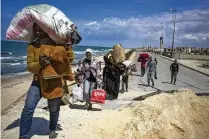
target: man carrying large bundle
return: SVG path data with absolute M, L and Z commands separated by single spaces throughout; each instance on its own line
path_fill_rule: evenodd
M 34 74 L 33 80 L 27 95 L 24 108 L 21 115 L 20 126 L 20 139 L 25 139 L 28 137 L 28 133 L 31 127 L 32 123 L 32 119 L 34 111 L 38 103 L 42 97 L 46 98 L 48 101 L 48 105 L 50 113 L 50 126 L 49 124 L 50 133 L 49 138 L 52 139 L 56 138 L 57 134 L 55 132 L 59 116 L 60 106 L 60 101 L 63 94 L 63 90 L 64 80 L 68 80 L 72 81 L 74 80 L 70 64 L 74 59 L 74 54 L 71 46 L 76 42 L 80 42 L 81 38 L 80 37 L 75 30 L 75 26 L 71 25 L 69 30 L 73 32 L 61 36 L 66 36 L 63 38 L 59 37 L 57 30 L 53 32 L 55 34 L 50 34 L 49 27 L 47 31 L 47 24 L 43 25 L 44 19 L 36 21 L 38 19 L 22 20 L 30 17 L 26 17 L 22 18 L 19 12 L 14 19 L 13 19 L 9 28 L 7 31 L 7 39 L 26 40 L 30 42 L 30 43 L 27 49 L 27 70 Z M 39 10 L 44 7 L 50 8 L 50 5 L 38 5 L 33 7 L 35 7 Z M 62 44 L 57 45 L 58 41 Z M 22 13 L 27 12 L 23 10 Z M 27 24 L 24 22 L 30 22 L 31 22 Z M 31 15 L 32 18 L 35 15 Z M 12 28 L 16 25 L 16 28 Z M 44 9 L 49 10 L 51 9 Z M 42 27 L 38 26 L 41 25 Z M 46 31 L 42 30 L 45 29 Z
M 146 64 L 148 60 L 149 56 L 147 53 L 142 53 L 139 55 L 138 62 L 141 62 L 141 76 L 143 77 L 145 73 L 146 69 Z

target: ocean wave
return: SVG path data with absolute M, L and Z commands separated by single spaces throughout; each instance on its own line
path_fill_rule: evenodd
M 8 56 L 4 57 L 0 57 L 1 60 L 24 60 L 28 57 L 26 56 L 13 56 L 9 57 Z
M 74 54 L 85 54 L 85 51 L 74 51 Z
M 13 73 L 2 74 L 1 78 L 2 77 L 3 78 L 9 78 L 17 76 L 26 75 L 30 75 L 31 73 L 27 71 L 23 72 Z
M 0 59 L 10 59 L 14 57 L 12 57 L 0 57 Z
M 9 65 L 12 65 L 10 66 L 20 65 L 22 63 L 13 63 Z
M 14 53 L 10 52 L 1 52 L 1 54 L 5 54 L 12 55 Z
M 94 50 L 93 48 L 93 53 L 103 53 L 108 51 L 108 49 Z M 74 51 L 75 54 L 85 54 L 85 51 Z

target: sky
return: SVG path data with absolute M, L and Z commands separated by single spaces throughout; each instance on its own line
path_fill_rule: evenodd
M 176 10 L 176 23 L 175 42 L 175 46 L 186 46 L 205 47 L 209 47 L 209 0 L 59 0 L 22 0 L 19 2 L 16 0 L 2 0 L 1 7 L 1 39 L 5 39 L 6 30 L 9 26 L 10 22 L 17 12 L 30 5 L 47 4 L 54 6 L 62 11 L 77 27 L 83 39 L 80 44 L 82 45 L 103 46 L 107 46 L 109 47 L 119 43 L 126 47 L 137 47 L 149 45 L 159 47 L 159 40 L 160 36 L 164 36 L 164 47 L 170 47 L 172 43 L 173 27 L 173 19 L 174 12 L 170 11 L 171 8 Z

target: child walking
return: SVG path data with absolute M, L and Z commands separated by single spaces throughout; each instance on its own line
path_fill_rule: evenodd
M 129 76 L 130 74 L 132 77 L 132 73 L 130 67 L 126 68 L 126 69 L 123 75 L 122 76 L 122 93 L 124 93 L 125 92 L 125 88 L 126 88 L 126 92 L 129 92 L 128 91 L 128 86 Z M 125 86 L 126 87 L 124 87 L 124 86 Z

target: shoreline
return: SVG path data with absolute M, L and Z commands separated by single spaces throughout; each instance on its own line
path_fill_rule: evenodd
M 33 78 L 33 74 L 29 72 L 30 73 L 28 73 L 21 75 L 14 76 L 6 78 L 2 78 L 1 81 L 1 113 L 3 113 L 10 109 L 14 103 L 23 98 L 24 98 L 29 88 Z M 94 58 L 101 62 L 101 70 L 104 66 L 104 62 L 103 57 L 105 54 L 98 56 L 94 56 Z M 75 83 L 75 81 L 69 82 L 71 81 L 67 81 L 67 85 L 70 92 L 71 91 L 73 86 Z M 71 64 L 73 73 L 76 70 L 77 66 L 76 62 L 75 64 Z M 133 49 L 125 49 L 126 53 Z M 81 60 L 84 58 L 80 59 Z M 79 61 L 78 59 L 77 61 Z
M 1 113 L 3 113 L 7 111 L 14 103 L 23 98 L 24 98 L 29 88 L 33 78 L 33 74 L 31 73 L 26 73 L 26 74 L 14 76 L 6 78 L 1 78 Z M 103 56 L 97 56 L 93 58 L 95 58 L 99 61 L 102 61 L 103 63 Z M 78 65 L 74 64 L 70 66 L 72 66 L 72 70 L 73 72 L 76 70 L 77 66 Z M 68 88 L 69 86 L 69 85 L 74 83 L 74 80 L 73 82 L 67 81 Z

